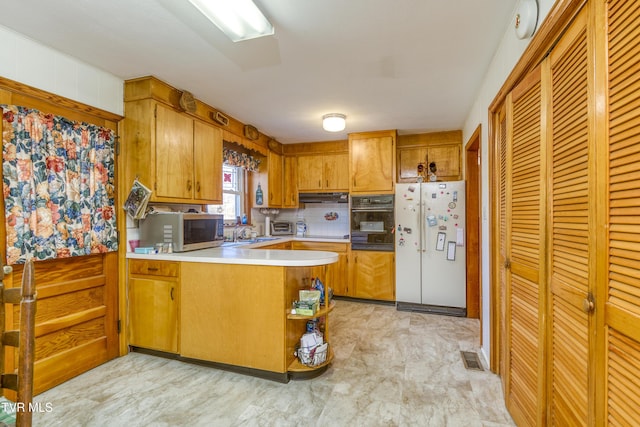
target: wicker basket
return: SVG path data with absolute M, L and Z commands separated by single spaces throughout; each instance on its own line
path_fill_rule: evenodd
M 328 350 L 328 344 L 325 346 L 319 346 L 312 348 L 298 348 L 296 352 L 298 358 L 303 365 L 308 366 L 317 366 L 322 364 L 326 362 L 327 358 Z

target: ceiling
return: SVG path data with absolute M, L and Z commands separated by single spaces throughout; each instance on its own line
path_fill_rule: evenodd
M 275 36 L 234 43 L 229 40 L 186 0 L 19 0 L 0 0 L 0 24 L 124 79 L 153 75 L 179 89 L 190 91 L 198 99 L 284 143 L 347 139 L 347 133 L 397 128 L 401 134 L 461 129 L 496 49 L 511 19 L 518 0 L 254 0 L 275 27 Z M 328 133 L 321 129 L 321 115 L 334 112 L 347 114 L 347 127 L 344 132 Z

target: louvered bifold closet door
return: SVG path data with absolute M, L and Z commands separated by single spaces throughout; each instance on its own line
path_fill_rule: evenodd
M 499 273 L 498 277 L 499 283 L 498 289 L 500 294 L 498 302 L 500 306 L 499 312 L 502 314 L 496 319 L 499 323 L 500 343 L 499 348 L 501 352 L 499 359 L 500 361 L 500 372 L 507 383 L 506 376 L 508 372 L 505 373 L 506 355 L 507 349 L 505 340 L 506 338 L 506 323 L 504 313 L 506 313 L 506 296 L 507 270 L 505 266 L 507 258 L 507 186 L 508 167 L 507 122 L 506 105 L 503 105 L 497 116 L 497 126 L 499 134 L 497 135 L 498 149 L 497 157 L 499 161 L 498 166 L 499 181 L 497 187 L 499 207 L 498 217 L 498 222 L 499 232 L 497 241 L 498 253 L 496 269 Z
M 640 1 L 616 0 L 607 4 L 609 56 L 609 183 L 608 288 L 605 312 L 607 350 L 606 354 L 607 416 L 609 425 L 640 425 Z
M 595 200 L 591 199 L 594 171 L 590 165 L 593 161 L 590 144 L 588 78 L 590 65 L 588 61 L 587 8 L 583 9 L 551 52 L 549 61 L 552 94 L 551 117 L 552 140 L 549 149 L 549 178 L 550 182 L 549 209 L 549 273 L 551 293 L 550 299 L 550 368 L 549 425 L 572 426 L 586 425 L 590 419 L 589 378 L 590 346 L 589 337 L 591 314 L 583 310 L 583 302 L 589 298 L 594 283 L 593 254 L 594 238 L 591 221 Z
M 508 259 L 510 271 L 507 286 L 507 347 L 509 351 L 507 358 L 508 383 L 507 390 L 507 407 L 519 426 L 541 424 L 544 404 L 541 400 L 543 385 L 542 350 L 544 341 L 540 314 L 544 296 L 540 284 L 541 274 L 544 270 L 544 225 L 545 213 L 544 187 L 545 165 L 542 158 L 541 141 L 541 72 L 539 66 L 522 81 L 511 93 L 512 118 L 510 173 L 507 178 L 509 221 L 507 228 L 509 247 Z

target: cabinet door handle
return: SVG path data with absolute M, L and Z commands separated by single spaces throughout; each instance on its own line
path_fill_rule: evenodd
M 321 189 L 322 183 L 321 185 L 321 180 L 319 180 L 319 183 L 318 185 Z
M 329 188 L 329 182 L 327 178 L 326 183 L 326 188 Z
M 191 191 L 192 187 L 192 185 L 191 180 L 188 180 L 187 183 L 187 190 L 190 191 Z
M 158 271 L 158 268 L 153 267 L 149 267 L 148 266 L 147 271 L 151 272 L 155 272 Z
M 170 293 L 170 297 L 173 302 L 174 299 L 174 289 L 172 286 Z
M 196 184 L 196 190 L 199 194 L 200 193 L 200 189 L 201 189 L 199 180 Z

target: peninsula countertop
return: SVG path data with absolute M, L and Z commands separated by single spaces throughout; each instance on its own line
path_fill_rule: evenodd
M 337 262 L 338 254 L 334 252 L 320 251 L 267 249 L 236 247 L 221 247 L 178 253 L 141 254 L 127 253 L 127 259 L 138 259 L 204 263 L 235 264 L 294 267 L 301 266 L 314 266 L 331 264 Z
M 249 241 L 231 242 L 223 244 L 221 247 L 176 253 L 140 254 L 128 252 L 126 258 L 131 259 L 141 259 L 186 262 L 257 265 L 278 266 L 313 266 L 331 264 L 338 261 L 338 254 L 334 252 L 309 250 L 261 249 L 261 247 L 268 246 L 276 243 L 292 241 L 308 241 L 334 243 L 349 243 L 349 239 L 340 237 L 320 236 L 296 237 L 292 236 L 275 236 L 266 240 L 260 238 L 256 242 Z

